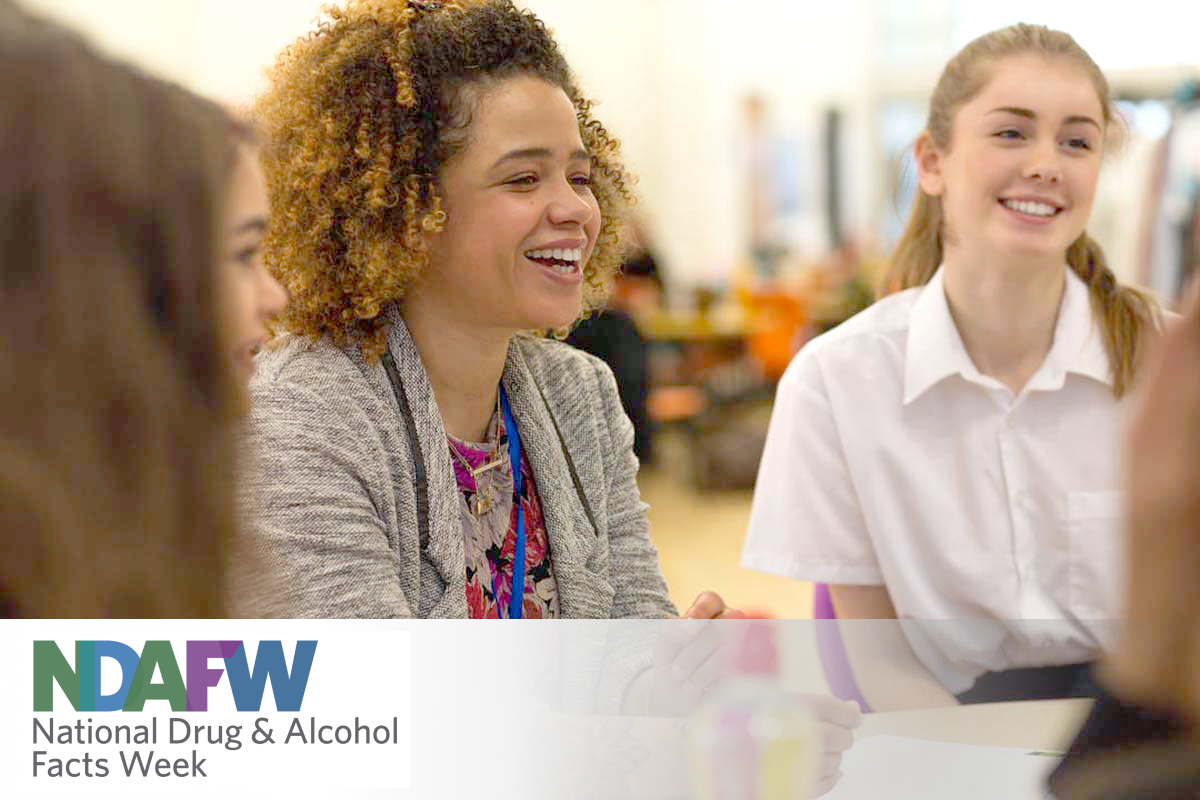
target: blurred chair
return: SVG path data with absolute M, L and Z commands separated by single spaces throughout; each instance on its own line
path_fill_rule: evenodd
M 827 681 L 833 694 L 840 699 L 856 701 L 864 713 L 870 712 L 870 708 L 858 687 L 846 653 L 835 611 L 827 584 L 814 584 L 814 606 L 813 613 L 818 651 Z

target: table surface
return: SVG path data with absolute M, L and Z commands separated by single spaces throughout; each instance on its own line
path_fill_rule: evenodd
M 856 739 L 881 734 L 964 744 L 1024 748 L 1031 750 L 1061 751 L 1069 742 L 1089 711 L 1091 700 L 1052 700 L 984 704 L 868 714 L 856 734 Z M 686 728 L 681 720 L 655 717 L 618 718 L 566 716 L 562 735 L 579 736 L 586 733 L 589 744 L 581 751 L 594 755 L 602 750 L 611 755 L 626 750 L 596 747 L 596 740 L 623 742 L 629 737 L 636 741 L 637 762 L 623 778 L 630 796 L 639 800 L 662 800 L 688 797 L 688 782 L 692 777 Z M 944 776 L 928 775 L 929 787 L 936 790 Z M 917 796 L 909 794 L 895 794 L 893 798 Z M 853 800 L 862 800 L 861 796 L 852 793 Z M 1047 768 L 1053 759 L 1046 759 Z M 870 800 L 882 795 L 872 794 Z
M 1092 700 L 1068 699 L 981 704 L 894 712 L 882 712 L 865 715 L 863 724 L 855 732 L 857 738 L 878 734 L 886 734 L 939 741 L 1003 747 L 1020 747 L 1041 750 L 1065 750 L 1091 709 Z
M 762 329 L 761 324 L 742 313 L 715 310 L 705 314 L 697 312 L 672 312 L 664 311 L 637 318 L 638 328 L 646 338 L 657 341 L 696 342 L 709 342 L 741 340 Z

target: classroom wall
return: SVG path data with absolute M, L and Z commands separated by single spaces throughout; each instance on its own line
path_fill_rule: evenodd
M 850 109 L 847 124 L 853 138 L 846 160 L 853 168 L 846 208 L 855 220 L 866 220 L 872 209 L 871 142 L 865 127 L 870 105 L 862 88 L 870 67 L 871 2 L 852 0 L 829 6 L 780 0 L 747 0 L 738 3 L 703 0 L 529 0 L 523 4 L 538 13 L 556 33 L 586 92 L 597 100 L 597 114 L 624 143 L 628 165 L 638 177 L 643 212 L 657 241 L 666 268 L 675 280 L 691 284 L 723 281 L 744 251 L 747 225 L 744 209 L 745 182 L 739 155 L 739 106 L 742 95 L 755 90 L 771 101 L 780 129 L 814 129 L 824 108 L 835 104 Z M 323 3 L 318 0 L 69 0 L 20 0 L 25 5 L 76 26 L 104 48 L 207 95 L 237 105 L 248 103 L 264 84 L 263 73 L 281 47 L 312 27 Z
M 880 144 L 880 104 L 897 96 L 922 106 L 946 56 L 978 33 L 1022 18 L 1072 29 L 1104 66 L 1114 64 L 1117 77 L 1160 85 L 1200 63 L 1190 43 L 1200 26 L 1200 3 L 1143 0 L 1138 15 L 1126 14 L 1123 6 L 1094 6 L 1084 15 L 1071 0 L 1016 0 L 998 9 L 965 0 L 843 0 L 836 4 L 794 0 L 522 0 L 554 30 L 585 91 L 597 101 L 596 114 L 624 143 L 627 163 L 640 180 L 641 205 L 670 279 L 685 286 L 726 282 L 743 261 L 748 237 L 746 158 L 741 100 L 752 92 L 768 101 L 772 133 L 798 148 L 793 187 L 817 214 L 804 217 L 794 230 L 794 244 L 801 258 L 819 257 L 826 245 L 824 219 L 817 206 L 823 187 L 819 143 L 821 116 L 831 106 L 843 110 L 842 211 L 849 232 L 873 237 L 894 204 L 888 162 Z M 105 48 L 208 95 L 236 105 L 246 105 L 264 85 L 264 72 L 284 45 L 313 27 L 323 1 L 307 0 L 17 0 L 78 27 Z M 1097 220 L 1103 229 L 1119 225 L 1128 212 L 1120 201 Z M 1133 252 L 1132 238 L 1102 229 L 1100 240 L 1112 240 L 1117 253 Z M 1124 182 L 1104 191 L 1128 196 L 1128 176 L 1114 169 Z M 1119 271 L 1128 258 L 1113 257 Z

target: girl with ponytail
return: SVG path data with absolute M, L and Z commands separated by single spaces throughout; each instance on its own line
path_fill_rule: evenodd
M 933 91 L 926 128 L 914 144 L 920 189 L 886 278 L 887 297 L 798 353 L 780 384 L 756 491 L 744 559 L 746 566 L 828 584 L 838 617 L 935 619 L 865 643 L 847 639 L 855 666 L 916 675 L 927 690 L 895 698 L 864 668 L 855 672 L 872 705 L 887 707 L 914 702 L 965 702 L 1090 693 L 1086 667 L 1107 643 L 1108 621 L 1119 614 L 1120 545 L 1117 530 L 1117 431 L 1120 406 L 1158 322 L 1158 308 L 1146 294 L 1118 284 L 1099 247 L 1085 232 L 1103 155 L 1118 144 L 1121 132 L 1104 75 L 1068 34 L 1022 23 L 981 36 L 950 60 Z

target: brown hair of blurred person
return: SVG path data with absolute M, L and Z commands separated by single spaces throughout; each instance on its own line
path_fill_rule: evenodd
M 226 577 L 236 525 L 232 483 L 235 424 L 244 400 L 225 358 L 217 269 L 219 210 L 231 153 L 229 120 L 223 112 L 186 92 L 100 56 L 72 33 L 0 3 L 0 387 L 0 614 L 31 617 L 212 617 L 226 614 Z

